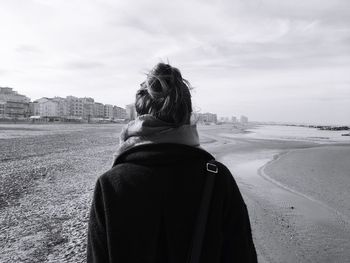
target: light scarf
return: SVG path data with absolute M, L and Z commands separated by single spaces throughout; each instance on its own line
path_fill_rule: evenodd
M 177 127 L 170 123 L 165 122 L 156 118 L 151 115 L 148 114 L 139 116 L 134 120 L 128 123 L 122 130 L 119 140 L 119 146 L 116 152 L 115 157 L 117 157 L 124 152 L 136 146 L 141 145 L 149 144 L 170 143 L 182 144 L 197 147 L 199 146 L 199 138 L 196 126 L 195 124 L 184 125 Z

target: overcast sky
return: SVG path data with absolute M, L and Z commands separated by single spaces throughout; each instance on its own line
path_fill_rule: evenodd
M 64 0 L 0 0 L 0 86 L 9 86 L 34 100 L 44 96 L 48 97 L 73 95 L 80 97 L 93 97 L 96 101 L 121 106 L 133 102 L 135 92 L 145 77 L 144 73 L 153 67 L 157 62 L 169 60 L 172 65 L 178 67 L 195 88 L 192 93 L 196 111 L 216 113 L 220 116 L 234 116 L 247 115 L 251 120 L 319 123 L 350 124 L 350 0 L 272 0 L 172 1 L 154 0 L 150 1 Z

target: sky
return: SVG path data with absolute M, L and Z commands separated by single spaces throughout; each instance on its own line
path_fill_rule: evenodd
M 196 1 L 190 0 L 170 1 L 154 0 L 150 1 L 88 0 L 0 0 L 0 87 L 10 87 L 34 100 L 43 97 L 65 96 L 92 97 L 99 102 L 121 106 L 134 102 L 135 93 L 148 71 L 159 62 L 168 62 L 181 70 L 183 76 L 193 85 L 192 96 L 195 112 L 210 112 L 227 117 L 244 115 L 255 121 L 267 121 L 350 125 L 350 1 L 346 0 L 208 0 Z

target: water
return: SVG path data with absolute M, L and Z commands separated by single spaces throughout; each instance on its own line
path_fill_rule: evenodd
M 350 131 L 338 131 L 320 130 L 316 128 L 301 127 L 295 126 L 271 125 L 261 125 L 251 129 L 246 130 L 250 132 L 243 135 L 232 135 L 225 134 L 225 136 L 236 137 L 238 136 L 247 138 L 260 139 L 286 140 L 295 141 L 307 141 L 321 143 L 350 143 L 350 136 L 342 136 L 342 134 L 346 134 Z

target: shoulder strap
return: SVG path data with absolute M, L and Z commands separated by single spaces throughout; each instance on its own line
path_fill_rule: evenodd
M 218 172 L 218 168 L 216 164 L 215 165 L 215 160 L 210 160 L 206 165 L 206 176 L 202 193 L 202 197 L 197 218 L 193 237 L 189 256 L 188 263 L 199 263 L 205 231 L 209 210 L 211 199 L 214 183 L 215 176 Z

